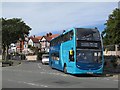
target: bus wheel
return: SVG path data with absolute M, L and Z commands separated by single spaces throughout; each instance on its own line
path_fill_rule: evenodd
M 67 68 L 65 64 L 64 67 L 64 73 L 67 74 Z
M 50 63 L 52 67 L 52 60 Z
M 51 64 L 51 68 L 53 69 L 52 65 L 52 61 L 50 62 Z

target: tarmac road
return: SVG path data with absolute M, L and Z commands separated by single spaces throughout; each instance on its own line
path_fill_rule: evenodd
M 39 62 L 31 62 L 23 61 L 22 64 L 16 66 L 4 67 L 2 69 L 2 88 L 118 88 L 118 76 L 112 77 L 99 76 L 97 77 L 89 75 L 81 75 L 77 76 L 66 74 L 63 73 L 63 72 L 53 69 L 50 68 L 49 65 L 43 65 Z

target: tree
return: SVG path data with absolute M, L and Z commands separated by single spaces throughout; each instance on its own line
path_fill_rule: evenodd
M 25 22 L 21 20 L 23 19 L 17 18 L 8 19 L 4 18 L 1 18 L 2 24 L 2 44 L 3 52 L 4 60 L 8 52 L 8 48 L 11 43 L 16 43 L 19 39 L 20 37 L 23 41 L 25 39 L 24 36 L 25 34 L 28 35 L 30 30 L 32 29 L 27 25 L 25 24 L 27 23 L 23 23 Z M 6 51 L 6 55 L 5 53 Z
M 102 33 L 103 37 L 103 41 L 104 45 L 118 44 L 120 44 L 120 9 L 116 8 L 117 9 L 113 10 L 112 14 L 110 14 L 108 19 L 106 23 L 105 22 L 106 27 L 104 31 Z

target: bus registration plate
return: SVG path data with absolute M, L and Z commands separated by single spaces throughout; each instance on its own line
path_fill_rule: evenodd
M 93 72 L 87 72 L 87 74 L 93 74 Z

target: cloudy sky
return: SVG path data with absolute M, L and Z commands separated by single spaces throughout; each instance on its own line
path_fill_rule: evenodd
M 3 2 L 2 5 L 2 17 L 7 18 L 22 18 L 23 21 L 32 28 L 30 35 L 43 35 L 48 32 L 59 33 L 66 29 L 73 27 L 91 28 L 98 27 L 98 28 L 101 32 L 104 28 L 105 27 L 104 24 L 108 18 L 108 15 L 113 12 L 111 11 L 118 7 L 118 3 L 116 2 Z

